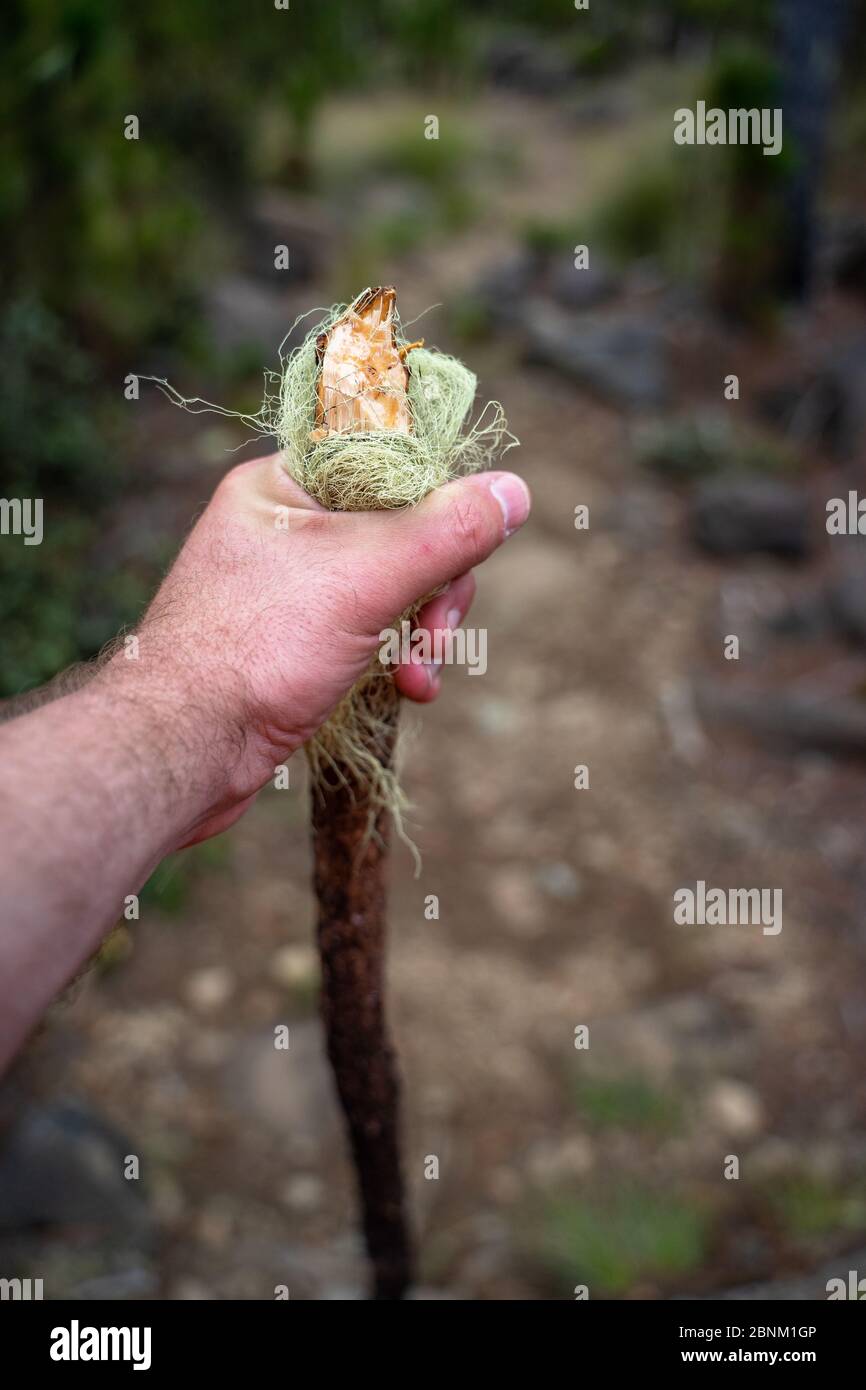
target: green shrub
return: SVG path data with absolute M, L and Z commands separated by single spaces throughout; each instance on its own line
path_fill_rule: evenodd
M 799 1240 L 807 1240 L 845 1231 L 862 1230 L 866 1222 L 866 1196 L 863 1189 L 851 1189 L 812 1174 L 790 1174 L 767 1189 L 767 1201 L 779 1224 L 788 1235 Z
M 611 1077 L 595 1077 L 581 1080 L 574 1093 L 578 1110 L 589 1126 L 595 1130 L 618 1129 L 636 1132 L 667 1134 L 678 1131 L 681 1121 L 681 1108 L 676 1098 L 668 1091 L 656 1087 L 638 1074 Z
M 642 165 L 631 171 L 620 187 L 599 208 L 593 220 L 598 244 L 606 254 L 616 259 L 626 260 L 647 256 L 661 256 L 668 250 L 684 212 L 684 187 L 681 175 L 669 160 L 648 166 Z
M 621 1296 L 644 1279 L 667 1279 L 684 1276 L 702 1265 L 708 1244 L 709 1216 L 698 1204 L 638 1187 L 627 1187 L 617 1191 L 585 1197 L 559 1197 L 549 1202 L 544 1219 L 543 1255 L 554 1271 L 570 1285 L 586 1282 L 592 1297 Z

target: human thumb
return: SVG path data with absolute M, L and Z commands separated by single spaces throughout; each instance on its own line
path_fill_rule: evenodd
M 362 525 L 367 553 L 379 556 L 375 574 L 367 589 L 368 605 L 373 622 L 385 623 L 416 601 L 482 562 L 525 522 L 532 506 L 529 490 L 521 478 L 510 472 L 492 471 L 461 478 L 433 491 L 417 506 L 396 511 L 357 514 Z

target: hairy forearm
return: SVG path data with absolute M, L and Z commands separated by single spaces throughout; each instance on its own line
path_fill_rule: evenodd
M 0 1013 L 0 1067 L 5 1063 L 61 988 L 77 973 L 121 915 L 126 896 L 137 892 L 161 858 L 190 836 L 199 818 L 214 801 L 217 750 L 211 746 L 206 720 L 161 691 L 150 691 L 131 674 L 103 672 L 84 686 L 0 727 L 0 973 L 4 1006 Z
M 499 471 L 453 482 L 415 507 L 369 514 L 325 511 L 290 479 L 278 455 L 238 465 L 222 480 L 176 558 L 131 644 L 0 712 L 0 815 L 0 1066 L 6 1061 L 58 992 L 82 967 L 164 854 L 232 826 L 280 764 L 313 735 L 368 666 L 381 644 L 380 631 L 422 595 L 438 594 L 422 611 L 433 629 L 460 622 L 472 598 L 471 570 L 527 519 L 530 498 L 520 479 Z M 415 700 L 434 698 L 439 676 L 408 661 L 394 675 L 399 690 Z

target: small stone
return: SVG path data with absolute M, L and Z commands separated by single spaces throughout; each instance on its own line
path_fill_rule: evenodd
M 290 989 L 295 989 L 300 986 L 313 985 L 318 977 L 318 963 L 313 946 L 305 944 L 295 944 L 282 947 L 273 954 L 269 966 L 269 972 L 272 979 L 278 984 Z
M 219 1199 L 215 1199 L 201 1210 L 196 1225 L 198 1237 L 202 1244 L 214 1251 L 222 1251 L 226 1249 L 233 1233 L 234 1221 L 226 1203 Z
M 588 868 L 598 871 L 603 871 L 615 868 L 619 862 L 619 852 L 616 842 L 609 836 L 602 833 L 589 832 L 584 837 L 581 848 L 581 858 Z
M 809 547 L 809 501 L 806 493 L 794 485 L 773 480 L 749 478 L 713 480 L 702 485 L 694 495 L 691 510 L 691 527 L 694 538 L 700 547 L 713 555 L 726 556 L 764 552 L 788 559 L 803 558 Z
M 295 1161 L 305 1162 L 305 1154 L 317 1160 L 323 1146 L 334 1142 L 342 1125 L 323 1043 L 321 1024 L 317 1018 L 291 1023 L 289 1029 L 289 1048 L 275 1047 L 274 1028 L 264 1028 L 235 1042 L 226 1075 L 229 1103 L 241 1113 L 253 1116 L 257 1124 L 265 1124 L 283 1137 Z
M 749 1161 L 750 1173 L 755 1180 L 774 1180 L 792 1173 L 797 1167 L 799 1156 L 797 1145 L 779 1136 L 773 1135 L 760 1142 L 751 1153 Z
M 98 1113 L 77 1102 L 59 1100 L 25 1107 L 4 1130 L 0 1139 L 0 1233 L 63 1227 L 110 1229 L 114 1237 L 131 1234 L 145 1240 L 152 1230 L 152 1213 L 141 1183 L 124 1178 L 127 1156 L 141 1152 L 135 1139 L 111 1128 Z
M 669 393 L 669 375 L 664 338 L 656 316 L 623 315 L 601 318 L 585 315 L 572 317 L 542 301 L 535 301 L 528 306 L 526 317 L 526 356 L 529 361 L 552 367 L 580 385 L 627 409 L 654 409 L 665 404 Z
M 172 1286 L 171 1295 L 172 1301 L 211 1301 L 215 1295 L 202 1283 L 194 1278 L 182 1277 Z
M 838 556 L 837 570 L 829 585 L 827 592 L 830 615 L 836 627 L 848 640 L 861 646 L 866 645 L 866 557 L 859 535 L 852 545 L 850 541 L 842 548 L 833 547 Z
M 494 736 L 511 733 L 516 730 L 520 722 L 519 714 L 514 704 L 506 699 L 491 697 L 478 702 L 474 709 L 474 717 L 482 732 Z
M 196 1025 L 191 1031 L 188 1054 L 191 1062 L 196 1066 L 209 1067 L 219 1066 L 225 1061 L 231 1046 L 231 1037 L 213 1028 L 208 1028 L 203 1025 Z
M 579 877 L 573 868 L 565 862 L 556 862 L 540 865 L 536 871 L 536 880 L 543 891 L 556 898 L 564 900 L 575 899 L 579 894 L 581 885 Z
M 231 354 L 243 349 L 253 350 L 268 347 L 286 331 L 286 308 L 281 298 L 271 287 L 250 276 L 242 275 L 230 275 L 214 281 L 204 295 L 202 311 L 210 343 L 218 354 Z
M 536 258 L 526 251 L 522 251 L 486 273 L 477 287 L 478 298 L 495 323 L 505 326 L 513 326 L 520 321 L 518 307 L 530 292 L 538 269 Z
M 491 1199 L 499 1205 L 511 1205 L 519 1199 L 522 1189 L 519 1177 L 511 1168 L 501 1166 L 494 1169 L 491 1174 L 487 1185 L 487 1189 Z
M 761 1130 L 763 1122 L 763 1108 L 759 1097 L 753 1089 L 744 1083 L 729 1079 L 722 1079 L 713 1086 L 707 1098 L 708 1109 L 713 1120 L 727 1133 L 748 1138 Z
M 313 1173 L 297 1173 L 284 1186 L 281 1193 L 281 1199 L 285 1206 L 295 1213 L 311 1213 L 321 1206 L 324 1189 L 321 1179 Z
M 543 926 L 543 906 L 538 891 L 526 870 L 516 865 L 499 869 L 490 883 L 490 897 L 495 910 L 505 923 L 520 935 L 535 936 Z
M 185 1214 L 187 1205 L 181 1185 L 173 1175 L 166 1171 L 159 1171 L 150 1179 L 150 1191 L 152 1206 L 155 1218 L 162 1227 L 171 1228 L 178 1225 Z
M 419 1098 L 422 1112 L 428 1119 L 450 1117 L 454 1111 L 455 1103 L 455 1094 L 453 1088 L 447 1084 L 440 1082 L 431 1082 L 421 1090 Z
M 557 260 L 551 268 L 549 279 L 550 293 L 556 302 L 570 309 L 583 309 L 591 307 L 613 296 L 618 287 L 616 277 L 593 248 L 593 258 L 591 264 L 584 269 L 576 269 L 570 255 Z
M 189 1003 L 198 1010 L 206 1013 L 215 1010 L 226 1004 L 234 989 L 234 981 L 230 972 L 222 966 L 204 967 L 187 978 L 185 993 Z
M 572 1178 L 587 1176 L 594 1164 L 594 1152 L 590 1140 L 584 1135 L 575 1134 L 561 1139 L 544 1139 L 537 1142 L 530 1151 L 527 1162 L 528 1171 L 535 1182 L 544 1185 L 554 1185 Z

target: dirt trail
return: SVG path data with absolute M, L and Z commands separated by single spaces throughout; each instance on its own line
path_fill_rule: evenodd
M 502 400 L 523 448 L 512 457 L 534 489 L 533 522 L 485 567 L 471 622 L 488 630 L 487 673 L 447 672 L 445 698 L 411 720 L 420 730 L 406 745 L 406 776 L 424 868 L 415 881 L 409 855 L 394 854 L 390 999 L 406 1083 L 407 1161 L 430 1296 L 569 1297 L 588 1244 L 586 1207 L 621 1215 L 623 1194 L 639 1191 L 676 1206 L 664 1219 L 700 1229 L 697 1253 L 659 1271 L 633 1251 L 622 1270 L 598 1274 L 617 1293 L 700 1292 L 797 1273 L 857 1241 L 864 1213 L 853 1179 L 864 1158 L 866 1102 L 860 1059 L 866 1022 L 862 912 L 866 887 L 857 852 L 866 801 L 863 773 L 817 757 L 787 757 L 688 721 L 682 694 L 691 678 L 732 679 L 720 652 L 731 602 L 752 635 L 757 605 L 806 581 L 763 560 L 728 568 L 698 557 L 685 540 L 681 499 L 636 469 L 624 418 L 545 370 L 519 366 L 507 344 L 472 350 L 484 393 Z M 362 1282 L 351 1230 L 352 1190 L 314 1013 L 315 988 L 305 774 L 296 758 L 288 793 L 269 790 L 229 838 L 217 863 L 196 873 L 177 915 L 148 914 L 128 961 L 85 978 L 73 1002 L 61 1005 L 25 1067 L 32 1085 L 77 1093 L 132 1138 L 149 1176 L 156 1248 L 130 1247 L 150 1293 L 165 1297 L 271 1297 L 274 1284 L 289 1283 L 293 1297 L 354 1297 Z M 673 922 L 673 892 L 699 879 L 723 887 L 778 886 L 784 893 L 784 931 L 773 937 L 754 927 L 680 927 Z M 55 1245 L 56 1280 L 71 1291 L 101 1268 L 99 1252 Z M 435 300 L 437 248 L 406 268 L 418 305 Z M 769 674 L 786 653 L 756 635 L 738 675 Z M 469 277 L 476 257 L 470 236 L 448 252 Z M 740 1183 L 723 1181 L 722 1162 L 732 1152 L 744 1163 Z M 583 1233 L 570 1258 L 557 1252 L 570 1220 Z M 274 1053 L 273 1028 L 289 1023 L 291 1050 Z M 574 530 L 574 507 L 589 505 L 590 529 Z M 589 1052 L 575 1051 L 574 1029 L 589 1024 Z M 574 789 L 576 765 L 589 766 L 589 789 Z M 424 1179 L 430 1155 L 439 1159 L 439 1181 Z M 424 915 L 429 894 L 438 897 L 438 919 Z M 775 1208 L 769 1190 L 794 1196 Z

